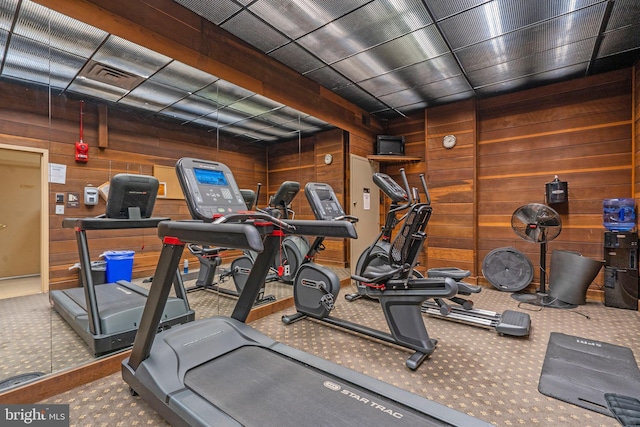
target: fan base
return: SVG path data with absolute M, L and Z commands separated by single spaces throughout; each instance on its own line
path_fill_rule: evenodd
M 519 302 L 544 307 L 563 309 L 569 309 L 576 308 L 577 305 L 568 303 L 552 297 L 546 294 L 538 293 L 534 294 L 526 293 L 514 293 L 510 296 Z

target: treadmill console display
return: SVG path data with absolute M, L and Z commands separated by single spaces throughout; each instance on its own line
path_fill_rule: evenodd
M 122 173 L 114 176 L 110 183 L 106 210 L 105 214 L 107 218 L 126 219 L 149 218 L 152 214 L 156 199 L 159 185 L 157 178 L 145 175 L 128 174 Z
M 194 174 L 198 183 L 200 184 L 209 185 L 228 186 L 228 183 L 225 177 L 223 172 L 218 170 L 210 170 L 206 169 L 194 168 Z
M 193 218 L 212 222 L 215 216 L 246 210 L 246 205 L 239 189 L 229 168 L 222 163 L 188 158 L 181 158 L 176 165 L 176 172 L 191 214 Z
M 317 183 L 307 183 L 305 187 L 305 194 L 317 220 L 333 220 L 338 217 L 345 216 L 345 213 L 341 205 L 338 200 L 336 195 L 331 186 L 327 184 Z
M 386 174 L 382 173 L 374 173 L 373 178 L 374 183 L 395 203 L 404 202 L 406 203 L 409 200 L 407 192 L 395 181 L 391 177 Z

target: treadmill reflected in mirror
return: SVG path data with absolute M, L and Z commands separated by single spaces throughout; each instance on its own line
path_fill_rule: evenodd
M 122 349 L 132 345 L 137 331 L 149 290 L 125 280 L 119 280 L 115 283 L 95 284 L 93 279 L 86 231 L 155 228 L 163 221 L 169 220 L 169 218 L 151 216 L 157 195 L 158 181 L 155 177 L 143 175 L 119 174 L 111 179 L 107 203 L 106 214 L 99 217 L 79 218 L 67 218 L 63 220 L 63 228 L 71 228 L 75 230 L 80 262 L 80 280 L 83 287 L 51 291 L 50 298 L 53 307 L 85 341 L 96 356 Z M 173 279 L 175 292 L 175 297 L 169 298 L 163 311 L 159 327 L 163 329 L 178 324 L 193 321 L 195 317 L 194 311 L 190 309 L 180 274 L 175 274 Z

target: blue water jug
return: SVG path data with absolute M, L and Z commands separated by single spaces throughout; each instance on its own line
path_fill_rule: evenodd
M 612 198 L 612 199 L 603 199 L 603 226 L 609 231 L 631 231 L 635 226 L 635 200 L 632 198 Z

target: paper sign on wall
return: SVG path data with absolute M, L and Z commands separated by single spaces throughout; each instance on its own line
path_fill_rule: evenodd
M 370 210 L 371 197 L 370 190 L 369 188 L 363 188 L 363 209 L 366 210 Z
M 49 183 L 66 184 L 66 165 L 62 164 L 49 163 Z

